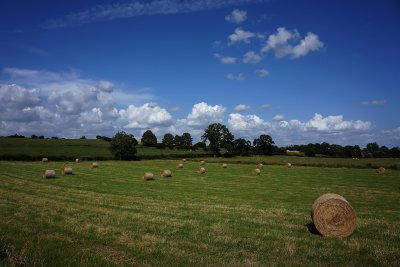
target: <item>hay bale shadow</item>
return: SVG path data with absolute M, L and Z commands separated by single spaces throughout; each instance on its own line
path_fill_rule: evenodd
M 310 233 L 316 235 L 322 236 L 321 234 L 316 228 L 313 222 L 310 222 L 305 225 Z

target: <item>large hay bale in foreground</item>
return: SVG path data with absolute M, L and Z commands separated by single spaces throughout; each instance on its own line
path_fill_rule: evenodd
M 70 175 L 74 172 L 72 172 L 72 167 L 63 167 L 61 171 L 63 175 Z
M 200 174 L 204 174 L 205 173 L 205 169 L 206 168 L 203 167 L 199 168 L 197 172 Z
M 56 174 L 55 170 L 45 170 L 43 174 L 43 178 L 47 179 L 51 178 L 55 178 Z
M 377 169 L 376 172 L 380 174 L 384 174 L 386 170 L 384 167 L 381 167 Z
M 144 180 L 153 180 L 154 178 L 154 174 L 150 172 L 145 172 L 142 177 Z
M 257 168 L 253 170 L 252 174 L 256 176 L 259 175 L 260 175 L 261 171 L 259 168 Z
M 169 170 L 163 170 L 161 173 L 161 177 L 167 178 L 168 177 L 172 177 L 172 172 Z
M 92 168 L 98 168 L 98 162 L 92 162 L 92 166 L 91 164 Z
M 332 193 L 328 193 L 317 198 L 312 206 L 311 211 L 311 218 L 316 228 L 321 235 L 331 237 L 345 237 L 350 236 L 357 227 L 356 222 L 356 215 L 354 210 L 347 200 L 343 197 L 337 194 Z
M 42 158 L 42 163 L 48 162 L 48 158 Z

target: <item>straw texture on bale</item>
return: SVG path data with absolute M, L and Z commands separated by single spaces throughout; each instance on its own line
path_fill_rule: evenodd
M 150 172 L 145 172 L 143 176 L 141 177 L 145 180 L 153 180 L 154 178 L 154 174 Z
M 227 164 L 226 163 L 222 163 L 221 166 L 221 168 L 227 168 Z
M 92 168 L 98 168 L 98 163 L 97 162 L 93 162 L 92 164 Z
M 202 168 L 199 168 L 197 172 L 200 174 L 204 174 L 205 172 L 205 168 L 201 167 Z
M 354 210 L 347 200 L 343 197 L 337 194 L 332 193 L 328 193 L 323 195 L 316 199 L 312 206 L 311 211 L 311 218 L 316 228 L 321 235 L 329 237 L 345 237 L 350 236 L 357 227 L 356 222 L 356 215 Z
M 205 163 L 204 159 L 203 161 L 202 159 L 200 162 L 201 165 L 204 165 Z
M 72 173 L 72 168 L 70 167 L 63 167 L 61 171 L 63 175 L 71 175 Z
M 45 179 L 51 178 L 55 178 L 56 174 L 55 170 L 45 170 L 43 174 L 43 178 L 47 178 Z
M 48 162 L 48 158 L 42 158 L 42 162 L 45 163 L 43 162 Z
M 257 168 L 253 170 L 253 175 L 260 175 L 261 171 L 261 170 Z
M 172 177 L 172 172 L 169 170 L 164 170 L 161 172 L 161 176 L 164 177 Z
M 384 167 L 381 167 L 377 169 L 376 172 L 380 174 L 384 174 L 386 170 Z
M 177 165 L 177 168 L 183 168 L 183 164 L 181 163 Z
M 78 158 L 76 158 L 75 161 L 77 163 L 79 163 L 81 160 Z

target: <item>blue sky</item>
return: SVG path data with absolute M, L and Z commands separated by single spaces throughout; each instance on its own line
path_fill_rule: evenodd
M 326 142 L 344 145 L 364 145 L 370 142 L 391 146 L 400 146 L 400 36 L 400 4 L 396 1 L 358 1 L 210 0 L 92 1 L 33 1 L 5 0 L 0 3 L 0 126 L 0 135 L 18 134 L 72 137 L 103 135 L 111 136 L 122 129 L 140 138 L 144 130 L 151 129 L 161 139 L 165 133 L 181 134 L 189 131 L 197 141 L 209 123 L 219 122 L 225 124 L 237 138 L 241 137 L 252 140 L 262 134 L 270 134 L 278 145 L 300 144 Z

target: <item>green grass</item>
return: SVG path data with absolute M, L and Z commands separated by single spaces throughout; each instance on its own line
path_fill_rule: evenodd
M 92 140 L 70 139 L 39 139 L 17 138 L 0 138 L 0 146 L 1 150 L 0 155 L 26 155 L 38 158 L 47 157 L 50 159 L 56 157 L 74 158 L 79 157 L 83 158 L 88 157 L 98 157 L 111 158 L 110 143 L 102 140 Z
M 268 165 L 279 165 L 283 166 L 289 162 L 295 166 L 327 167 L 335 167 L 358 168 L 377 168 L 382 166 L 386 168 L 400 169 L 400 158 L 361 158 L 357 159 L 345 158 L 337 158 L 315 157 L 284 156 L 273 155 L 275 156 L 257 156 L 245 157 L 223 158 L 206 158 L 207 162 L 226 162 L 248 164 L 252 164 L 255 162 L 261 162 Z
M 75 174 L 61 177 L 60 170 L 64 162 L 50 162 L 44 166 L 37 162 L 0 162 L 0 264 L 13 266 L 23 263 L 28 265 L 65 266 L 266 266 L 274 265 L 321 266 L 400 266 L 400 211 L 398 207 L 400 196 L 400 171 L 390 169 L 382 176 L 369 169 L 298 167 L 289 169 L 277 165 L 264 167 L 261 176 L 251 176 L 253 164 L 229 164 L 227 169 L 221 169 L 217 163 L 205 163 L 206 174 L 200 175 L 194 171 L 200 166 L 194 161 L 187 162 L 183 169 L 176 169 L 177 161 L 158 160 L 156 161 L 120 162 L 111 161 L 101 162 L 98 169 L 90 169 L 90 161 L 71 165 Z M 328 192 L 333 192 L 344 196 L 353 206 L 357 214 L 358 229 L 349 238 L 325 238 L 309 232 L 306 225 L 310 223 L 310 207 L 317 197 Z M 43 167 L 56 169 L 58 178 L 46 180 L 41 178 Z M 140 178 L 144 171 L 153 171 L 157 180 L 145 182 Z M 173 178 L 159 178 L 159 171 L 169 168 L 173 171 Z
M 70 160 L 78 157 L 85 159 L 113 159 L 113 156 L 110 150 L 110 143 L 103 140 L 61 139 L 40 139 L 18 138 L 0 138 L 0 159 L 23 160 L 38 160 L 45 156 L 51 160 Z M 172 149 L 158 149 L 154 147 L 146 147 L 141 145 L 137 145 L 138 156 L 149 159 L 153 158 L 172 157 L 193 157 L 207 154 L 202 149 L 195 151 Z

